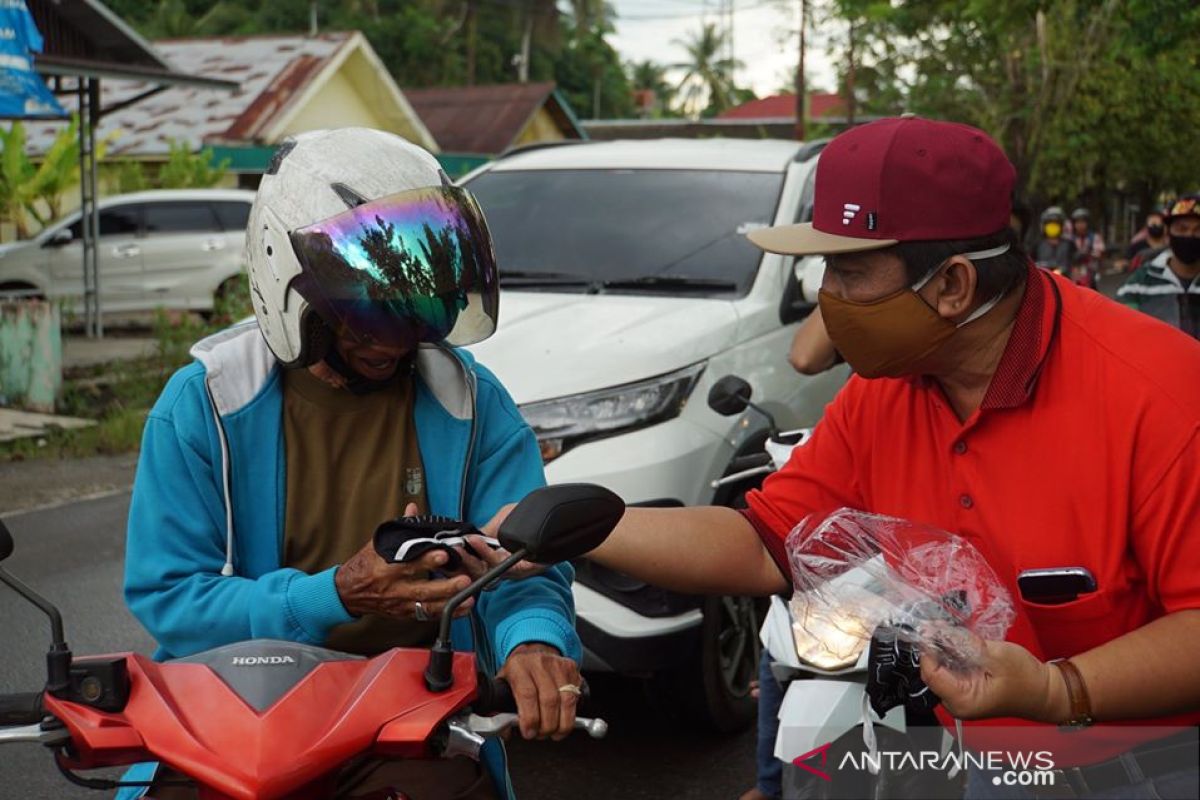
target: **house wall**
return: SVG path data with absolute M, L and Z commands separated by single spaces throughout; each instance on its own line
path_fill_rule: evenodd
M 307 98 L 304 105 L 282 130 L 280 137 L 309 130 L 336 127 L 361 126 L 390 131 L 413 141 L 420 141 L 412 121 L 402 108 L 398 106 L 393 95 L 386 88 L 387 75 L 379 71 L 361 51 L 357 50 L 351 54 L 341 66 L 314 94 Z
M 559 127 L 552 115 L 544 108 L 540 108 L 514 142 L 513 146 L 520 146 L 544 142 L 565 140 L 567 138 Z
M 282 131 L 284 136 L 316 129 L 357 126 L 380 128 L 386 127 L 383 118 L 370 107 L 356 89 L 343 68 L 332 75 L 329 79 L 309 100 Z

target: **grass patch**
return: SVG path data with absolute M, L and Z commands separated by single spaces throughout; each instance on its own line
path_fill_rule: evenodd
M 56 408 L 58 414 L 97 420 L 97 425 L 78 429 L 51 429 L 43 437 L 29 437 L 0 444 L 0 462 L 37 458 L 71 458 L 132 452 L 139 448 L 146 415 L 172 374 L 191 360 L 188 350 L 197 341 L 252 313 L 243 275 L 241 289 L 218 299 L 214 313 L 205 320 L 192 315 L 157 311 L 152 328 L 156 348 L 152 356 L 137 360 L 114 362 L 73 371 L 64 377 L 64 387 Z

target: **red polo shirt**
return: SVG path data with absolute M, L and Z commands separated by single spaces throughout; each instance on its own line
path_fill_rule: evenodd
M 804 516 L 850 507 L 927 523 L 963 536 L 977 546 L 1007 585 L 1019 612 L 1009 638 L 1044 658 L 1066 657 L 1091 649 L 1168 613 L 1200 606 L 1200 342 L 1163 323 L 1032 267 L 1007 347 L 979 410 L 962 423 L 935 382 L 929 380 L 852 378 L 829 406 L 809 443 L 795 452 L 787 465 L 748 497 L 747 515 L 785 575 L 789 574 L 783 541 Z M 1062 605 L 1042 605 L 1021 600 L 1015 576 L 1024 569 L 1083 566 L 1095 576 L 1098 590 Z M 1200 714 L 1193 714 L 1157 724 L 1197 724 Z

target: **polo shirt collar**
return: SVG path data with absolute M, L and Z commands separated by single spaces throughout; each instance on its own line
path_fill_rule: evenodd
M 1006 347 L 981 404 L 981 411 L 1019 407 L 1031 397 L 1057 331 L 1061 307 L 1060 289 L 1052 284 L 1054 279 L 1041 269 L 1028 265 L 1024 293 Z

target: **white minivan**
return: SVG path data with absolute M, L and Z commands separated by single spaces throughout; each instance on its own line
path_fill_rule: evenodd
M 217 296 L 231 290 L 244 271 L 245 225 L 255 192 L 235 189 L 185 189 L 148 191 L 107 197 L 99 201 L 99 235 L 97 253 L 101 307 L 104 312 L 140 312 L 158 308 L 211 311 Z M 83 269 L 80 215 L 78 211 L 51 225 L 30 240 L 0 244 L 0 293 L 36 295 L 82 307 Z
M 784 429 L 813 425 L 847 376 L 844 366 L 814 378 L 796 374 L 786 359 L 796 325 L 813 309 L 814 296 L 803 291 L 795 259 L 758 251 L 744 236 L 752 228 L 810 219 L 815 160 L 823 143 L 715 139 L 599 142 L 528 148 L 500 158 L 462 180 L 479 200 L 495 239 L 502 289 L 498 332 L 471 349 L 506 385 L 538 437 L 549 481 L 602 483 L 635 505 L 736 505 L 752 480 L 714 490 L 712 481 L 743 469 L 746 457 L 760 455 L 768 426 L 755 411 L 733 419 L 715 414 L 704 402 L 711 384 L 730 373 L 749 381 L 755 398 Z M 755 714 L 748 686 L 757 674 L 758 604 L 746 598 L 687 598 L 586 562 L 579 562 L 574 590 L 587 668 L 654 677 L 692 716 L 720 731 L 747 726 Z

